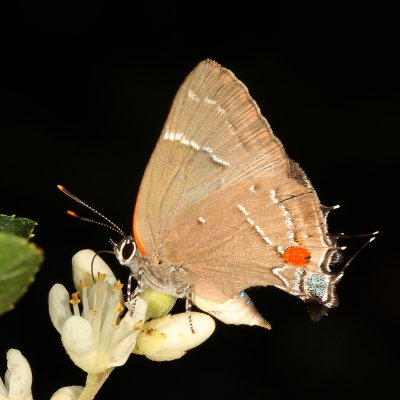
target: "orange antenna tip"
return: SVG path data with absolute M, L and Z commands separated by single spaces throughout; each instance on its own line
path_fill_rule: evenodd
M 74 199 L 75 199 L 75 196 L 70 193 L 65 187 L 61 185 L 57 185 L 57 188 L 65 194 Z

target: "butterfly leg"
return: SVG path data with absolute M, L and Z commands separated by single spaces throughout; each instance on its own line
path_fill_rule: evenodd
M 135 311 L 138 296 L 142 293 L 144 286 L 143 273 L 144 275 L 143 269 L 139 269 L 139 271 L 135 274 L 131 273 L 129 276 L 127 286 L 127 303 L 126 303 L 131 315 L 132 316 Z M 132 278 L 135 278 L 137 281 L 137 285 L 135 289 L 132 294 Z
M 191 311 L 193 303 L 193 291 L 191 285 L 189 285 L 187 290 L 186 299 L 185 309 L 188 314 L 188 318 L 190 327 L 192 334 L 195 334 L 195 331 L 193 325 L 192 316 Z
M 127 303 L 130 303 L 132 299 L 132 278 L 134 278 L 134 274 L 132 273 L 131 273 L 128 278 L 127 287 Z

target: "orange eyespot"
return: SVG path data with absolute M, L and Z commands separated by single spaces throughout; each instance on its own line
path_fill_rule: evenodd
M 309 251 L 304 247 L 298 246 L 294 246 L 286 249 L 284 253 L 282 255 L 283 260 L 286 262 L 296 266 L 302 267 L 306 267 L 311 257 L 311 255 Z

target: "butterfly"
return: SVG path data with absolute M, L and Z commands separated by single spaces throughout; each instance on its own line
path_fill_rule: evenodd
M 147 286 L 186 300 L 186 308 L 190 312 L 192 304 L 226 323 L 254 325 L 270 328 L 269 324 L 257 310 L 245 290 L 252 287 L 274 286 L 315 306 L 310 308 L 313 318 L 317 319 L 339 303 L 334 289 L 342 277 L 344 269 L 332 268 L 340 261 L 342 248 L 336 245 L 336 237 L 328 233 L 326 219 L 329 212 L 337 207 L 322 207 L 314 189 L 299 165 L 290 159 L 243 83 L 231 71 L 208 59 L 199 63 L 183 82 L 176 95 L 161 134 L 145 171 L 136 202 L 133 218 L 133 234 L 114 244 L 114 251 L 120 263 L 130 268 L 132 277 L 138 281 L 135 297 Z

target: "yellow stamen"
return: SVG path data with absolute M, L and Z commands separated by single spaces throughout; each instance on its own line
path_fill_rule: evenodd
M 143 320 L 139 320 L 133 327 L 133 330 L 141 330 L 141 329 L 143 325 Z
M 76 292 L 71 294 L 70 304 L 71 304 L 75 305 L 80 303 L 79 294 L 79 292 Z
M 107 276 L 106 274 L 101 274 L 103 273 L 98 272 L 98 279 L 100 282 L 104 282 Z
M 114 286 L 113 289 L 115 291 L 120 291 L 124 285 L 119 281 L 121 280 L 118 280 Z
M 119 302 L 117 302 L 117 304 L 114 310 L 116 311 L 114 312 L 121 313 L 124 309 L 123 305 Z
M 80 284 L 81 288 L 89 287 L 88 286 L 88 284 L 86 280 L 85 279 L 81 279 L 83 280 L 80 280 Z

